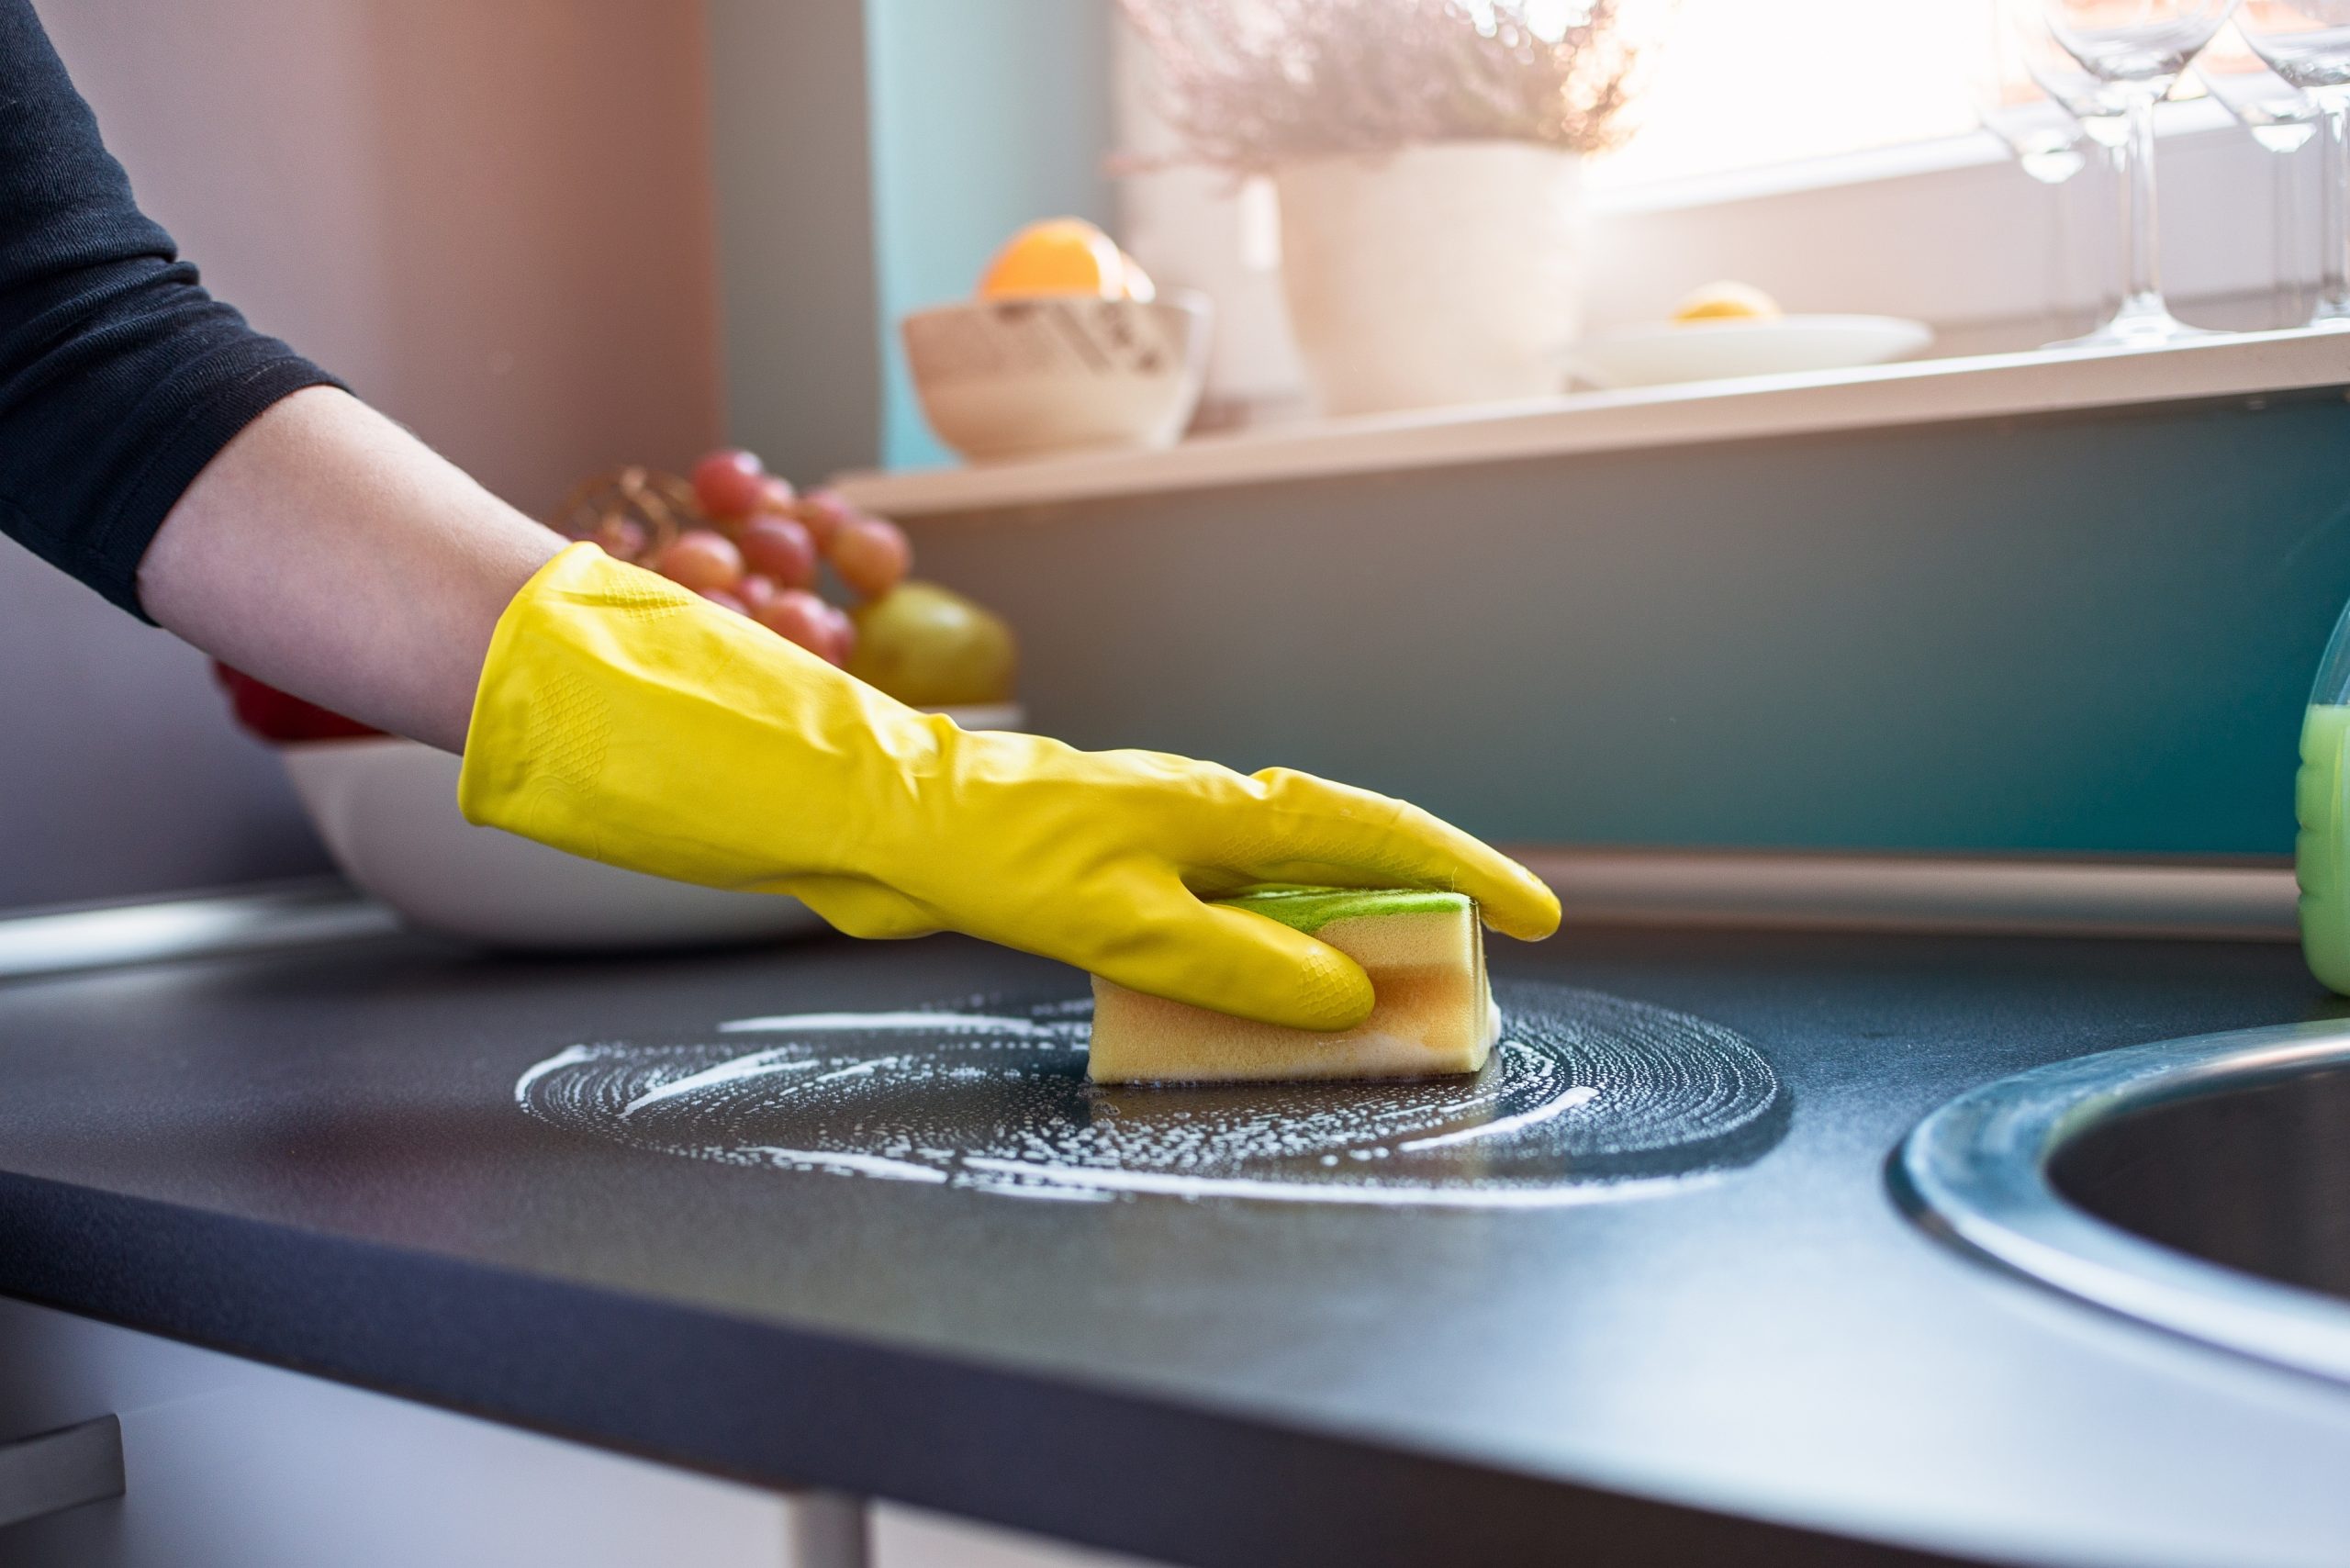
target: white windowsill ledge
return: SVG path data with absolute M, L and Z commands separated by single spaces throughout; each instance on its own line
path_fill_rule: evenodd
M 2158 349 L 2025 353 L 1920 361 L 1859 370 L 1708 382 L 1382 416 L 1319 420 L 1200 438 L 1164 451 L 1102 453 L 1014 464 L 929 471 L 849 474 L 839 482 L 857 505 L 901 519 L 1100 499 L 1116 497 L 1553 456 L 2274 393 L 2350 385 L 2350 333 L 2296 330 L 2225 335 Z

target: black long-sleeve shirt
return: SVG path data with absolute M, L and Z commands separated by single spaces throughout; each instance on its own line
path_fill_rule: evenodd
M 0 531 L 139 615 L 136 567 L 170 509 L 208 461 L 258 413 L 294 390 L 335 380 L 279 341 L 252 330 L 237 310 L 209 296 L 165 231 L 138 209 L 123 168 L 106 152 L 91 110 L 76 91 L 28 0 L 0 0 Z

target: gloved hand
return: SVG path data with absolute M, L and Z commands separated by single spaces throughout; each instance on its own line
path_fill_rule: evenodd
M 1353 959 L 1271 919 L 1201 902 L 1268 882 L 1449 888 L 1472 896 L 1494 928 L 1529 940 L 1550 935 L 1561 918 L 1557 899 L 1525 868 L 1413 805 L 1281 768 L 1245 777 L 1219 766 L 1141 750 L 1088 753 L 1033 735 L 964 732 L 946 718 L 918 713 L 745 619 L 584 543 L 565 548 L 522 588 L 499 619 L 479 682 L 464 762 L 459 801 L 467 818 L 618 866 L 712 887 L 792 894 L 848 935 L 889 938 L 951 929 L 1071 963 L 1133 989 L 1265 1022 L 1318 1029 L 1351 1027 L 1372 1008 L 1371 984 Z

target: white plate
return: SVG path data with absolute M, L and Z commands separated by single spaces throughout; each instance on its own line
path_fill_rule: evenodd
M 535 950 L 637 948 L 780 938 L 817 934 L 828 929 L 812 910 L 787 896 L 728 891 L 678 883 L 573 857 L 521 837 L 465 823 L 455 802 L 461 761 L 454 756 L 397 736 L 286 744 L 277 749 L 290 780 L 337 865 L 349 879 L 418 926 L 502 947 Z M 945 710 L 967 729 L 1017 729 L 1025 720 L 1019 704 Z
M 1822 371 L 1880 364 L 1918 353 L 1932 342 L 1932 330 L 1923 322 L 1897 318 L 1860 315 L 1810 315 L 1765 321 L 1732 320 L 1660 324 L 1611 331 L 1579 344 L 1572 354 L 1574 369 L 1586 379 L 1605 387 L 1627 387 L 1721 378 Z

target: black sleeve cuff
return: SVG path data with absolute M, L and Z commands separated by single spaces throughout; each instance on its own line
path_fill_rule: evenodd
M 69 571 L 115 603 L 152 624 L 138 596 L 137 572 L 150 543 L 180 497 L 218 454 L 262 412 L 289 394 L 314 386 L 342 386 L 342 383 L 276 340 L 254 335 L 227 345 L 186 368 L 186 374 L 208 383 L 144 455 L 115 494 L 115 506 L 85 536 L 80 560 L 66 564 Z

